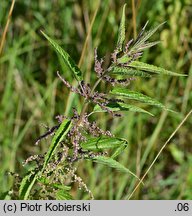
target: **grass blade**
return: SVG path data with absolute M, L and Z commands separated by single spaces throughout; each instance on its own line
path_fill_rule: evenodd
M 132 175 L 136 178 L 139 179 L 136 175 L 124 166 L 115 160 L 109 157 L 99 156 L 95 157 L 93 159 L 94 162 L 102 164 L 112 168 L 117 169 L 117 170 L 122 172 L 131 174 Z

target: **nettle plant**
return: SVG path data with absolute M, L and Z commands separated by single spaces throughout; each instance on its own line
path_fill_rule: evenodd
M 94 162 L 104 164 L 110 167 L 132 175 L 136 178 L 138 178 L 134 173 L 115 160 L 118 155 L 124 151 L 129 143 L 124 139 L 115 137 L 110 131 L 105 131 L 100 128 L 96 122 L 90 122 L 89 118 L 93 113 L 102 112 L 107 112 L 113 117 L 121 117 L 120 111 L 131 111 L 151 114 L 139 107 L 129 104 L 129 100 L 134 100 L 162 108 L 166 109 L 164 105 L 152 98 L 138 92 L 129 90 L 126 86 L 137 77 L 150 77 L 156 74 L 165 74 L 177 76 L 181 75 L 156 66 L 144 63 L 138 60 L 142 55 L 144 50 L 153 46 L 159 43 L 159 41 L 149 42 L 149 38 L 156 32 L 163 23 L 146 32 L 147 22 L 135 40 L 125 41 L 125 9 L 126 5 L 124 5 L 119 30 L 117 44 L 111 55 L 111 61 L 107 68 L 102 67 L 104 60 L 98 58 L 97 51 L 95 47 L 94 58 L 94 70 L 98 79 L 93 82 L 93 86 L 83 80 L 83 74 L 68 53 L 64 50 L 52 39 L 49 36 L 42 32 L 44 36 L 62 58 L 64 63 L 72 73 L 78 84 L 77 87 L 72 86 L 58 71 L 57 74 L 59 78 L 69 90 L 76 93 L 85 99 L 80 113 L 73 107 L 73 117 L 57 116 L 58 124 L 50 129 L 37 140 L 36 144 L 49 135 L 53 135 L 51 143 L 47 151 L 44 155 L 35 155 L 28 158 L 24 163 L 35 162 L 35 166 L 22 180 L 19 187 L 19 199 L 72 199 L 70 192 L 72 183 L 76 182 L 80 189 L 84 189 L 90 196 L 93 200 L 93 195 L 81 178 L 76 173 L 77 165 L 77 161 L 82 160 L 90 160 Z M 111 84 L 111 90 L 108 92 L 99 92 L 95 89 L 102 81 Z M 92 112 L 88 112 L 92 106 Z M 121 79 L 117 78 L 121 75 Z

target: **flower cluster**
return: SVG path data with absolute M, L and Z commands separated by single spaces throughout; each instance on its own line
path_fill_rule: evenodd
M 122 115 L 118 114 L 117 114 L 110 110 L 107 106 L 110 102 L 123 102 L 123 101 L 119 99 L 107 98 L 107 94 L 103 93 L 99 93 L 98 91 L 93 91 L 92 93 L 91 89 L 90 84 L 88 84 L 83 81 L 79 84 L 79 88 L 76 88 L 72 86 L 57 72 L 58 76 L 63 82 L 66 86 L 67 87 L 73 92 L 80 94 L 82 96 L 88 101 L 98 105 L 104 110 L 111 114 L 112 116 L 116 116 L 118 117 Z M 121 80 L 117 81 L 120 83 L 121 83 Z M 105 79 L 107 77 L 106 75 Z M 115 79 L 114 82 L 116 82 Z M 112 79 L 111 77 L 110 79 Z M 131 79 L 130 77 L 129 79 Z
M 133 77 L 128 78 L 124 79 L 117 79 L 108 75 L 108 74 L 110 71 L 110 67 L 105 71 L 102 66 L 102 65 L 104 61 L 103 59 L 98 60 L 97 49 L 96 47 L 94 53 L 94 57 L 95 63 L 94 68 L 98 78 L 100 78 L 105 81 L 109 83 L 113 86 L 118 85 L 118 84 L 126 86 L 130 84 L 130 80 L 131 81 L 136 79 Z M 113 63 L 117 63 L 117 56 L 118 52 L 119 51 L 115 50 L 114 51 L 111 55 L 112 61 Z M 122 65 L 120 66 L 124 66 L 126 65 Z

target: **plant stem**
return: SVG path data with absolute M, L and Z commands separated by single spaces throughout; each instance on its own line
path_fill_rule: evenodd
M 3 47 L 5 42 L 6 36 L 8 29 L 12 14 L 14 8 L 15 0 L 12 0 L 12 2 L 9 12 L 6 24 L 4 29 L 0 43 L 0 56 L 2 52 L 3 51 Z
M 104 75 L 110 71 L 111 67 L 109 67 L 102 75 L 102 77 L 101 75 L 95 83 L 91 91 L 90 96 L 92 96 L 94 92 L 94 91 L 98 85 L 101 81 Z M 82 118 L 89 104 L 89 100 L 87 99 L 85 99 L 84 102 L 80 115 L 80 119 L 78 123 L 79 124 L 81 124 Z

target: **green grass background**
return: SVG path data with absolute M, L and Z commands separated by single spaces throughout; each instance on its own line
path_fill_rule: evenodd
M 104 129 L 110 129 L 116 136 L 126 138 L 129 142 L 128 149 L 118 157 L 118 161 L 141 177 L 149 166 L 160 149 L 183 118 L 192 107 L 192 9 L 191 0 L 135 0 L 135 14 L 133 14 L 132 0 L 104 0 L 100 1 L 84 0 L 79 1 L 71 0 L 38 1 L 34 0 L 16 0 L 3 49 L 0 58 L 0 193 L 5 192 L 11 189 L 13 184 L 13 177 L 6 175 L 8 171 L 15 172 L 22 176 L 26 173 L 27 167 L 22 167 L 22 161 L 31 155 L 45 152 L 51 140 L 44 141 L 38 146 L 34 145 L 36 138 L 46 131 L 42 124 L 52 126 L 56 123 L 55 116 L 59 114 L 71 115 L 71 107 L 77 107 L 80 111 L 82 104 L 82 99 L 73 94 L 69 96 L 69 91 L 58 79 L 56 75 L 57 69 L 68 81 L 73 82 L 73 78 L 51 47 L 41 34 L 40 30 L 44 31 L 59 42 L 78 64 L 87 35 L 91 31 L 82 60 L 81 68 L 84 73 L 87 82 L 94 82 L 96 77 L 93 71 L 93 58 L 94 48 L 98 47 L 99 55 L 109 62 L 110 54 L 114 49 L 117 37 L 117 32 L 123 4 L 127 3 L 126 15 L 127 21 L 126 39 L 130 39 L 142 28 L 148 19 L 150 28 L 162 22 L 166 21 L 165 25 L 153 36 L 153 40 L 162 40 L 161 44 L 146 51 L 142 57 L 142 61 L 160 66 L 173 71 L 188 75 L 188 77 L 176 77 L 162 76 L 149 79 L 137 79 L 128 87 L 137 90 L 157 99 L 178 113 L 173 113 L 148 106 L 143 107 L 153 113 L 154 117 L 145 114 L 127 113 L 120 119 L 112 119 L 108 114 L 99 114 L 94 116 L 100 126 Z M 192 116 L 184 124 L 166 147 L 144 180 L 144 184 L 139 187 L 132 199 L 192 199 Z M 118 172 L 104 166 L 92 164 L 91 162 L 83 161 L 78 164 L 78 173 L 93 193 L 96 199 L 127 199 L 137 183 L 135 178 Z M 1 38 L 6 24 L 11 1 L 0 0 L 0 36 Z M 88 199 L 88 195 L 77 189 L 75 184 L 71 193 L 75 199 Z M 102 83 L 98 90 L 104 91 L 109 87 Z M 91 19 L 98 8 L 96 16 L 91 29 Z

